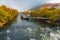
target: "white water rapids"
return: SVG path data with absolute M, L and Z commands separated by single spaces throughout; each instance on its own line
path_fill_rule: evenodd
M 37 22 L 33 21 L 23 20 L 20 19 L 20 14 L 17 18 L 17 21 L 11 25 L 12 26 L 7 29 L 1 32 L 0 33 L 0 40 L 60 40 L 60 26 L 55 26 L 44 23 Z

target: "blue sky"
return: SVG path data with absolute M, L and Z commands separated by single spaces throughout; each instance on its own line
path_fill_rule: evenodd
M 59 3 L 58 2 L 60 3 L 60 0 L 56 1 L 58 0 L 0 0 L 0 5 L 2 5 L 2 4 L 7 6 L 18 10 L 18 11 L 22 11 L 27 10 L 29 9 L 42 3 L 57 3 L 55 2 Z

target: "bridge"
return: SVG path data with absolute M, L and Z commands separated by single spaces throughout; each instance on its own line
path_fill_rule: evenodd
M 49 21 L 50 19 L 51 18 L 43 17 L 30 17 L 29 15 L 27 16 L 23 14 L 22 16 L 21 14 L 21 18 L 24 19 L 32 20 L 33 19 L 44 21 Z
M 45 20 L 50 20 L 50 18 L 40 17 L 27 17 L 33 19 Z
M 42 17 L 26 17 L 30 20 L 34 19 L 38 20 L 45 21 L 50 21 L 51 19 L 50 18 Z
M 50 18 L 42 17 L 31 17 L 29 18 L 38 19 L 43 19 L 50 20 Z

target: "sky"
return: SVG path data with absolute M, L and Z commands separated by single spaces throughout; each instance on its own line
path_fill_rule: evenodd
M 36 6 L 43 3 L 60 3 L 60 0 L 0 0 L 0 5 L 6 5 L 8 7 L 12 7 L 10 8 L 17 9 L 19 11 L 24 11 Z

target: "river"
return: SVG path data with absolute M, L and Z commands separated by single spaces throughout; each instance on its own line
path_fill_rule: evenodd
M 22 20 L 20 17 L 20 15 L 18 15 L 17 20 L 17 21 L 12 24 L 11 27 L 10 27 L 5 30 L 1 32 L 0 33 L 0 40 L 60 40 L 60 26 L 55 26 L 50 24 L 39 22 L 41 21 L 35 21 L 29 20 L 31 21 L 26 20 Z

